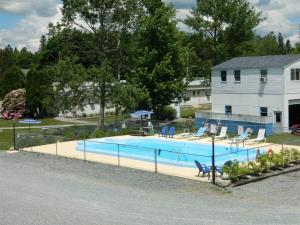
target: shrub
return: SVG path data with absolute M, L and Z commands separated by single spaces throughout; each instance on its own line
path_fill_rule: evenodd
M 262 165 L 254 162 L 249 162 L 248 165 L 249 171 L 251 175 L 256 175 L 256 176 L 260 175 L 263 171 L 263 167 L 261 166 Z
M 235 160 L 228 164 L 224 165 L 224 167 L 223 169 L 225 173 L 229 175 L 229 179 L 230 178 L 232 182 L 235 182 L 242 178 L 250 172 L 248 168 L 244 165 L 239 165 L 241 164 L 237 161 Z
M 300 151 L 296 150 L 298 149 L 293 148 L 292 150 L 291 148 L 291 162 L 294 163 L 298 163 L 300 160 Z
M 259 164 L 261 168 L 261 172 L 268 172 L 269 168 L 270 170 L 269 156 L 265 154 L 263 154 L 259 156 L 257 160 L 257 161 Z
M 25 111 L 25 90 L 23 89 L 17 89 L 19 90 L 15 90 L 7 94 L 4 98 L 1 109 L 0 109 L 3 119 L 9 120 L 12 119 L 17 119 L 22 117 Z
M 166 106 L 164 107 L 157 112 L 156 113 L 155 115 L 156 119 L 161 120 L 173 120 L 175 119 L 177 114 L 176 109 L 172 108 L 174 107 L 168 106 Z

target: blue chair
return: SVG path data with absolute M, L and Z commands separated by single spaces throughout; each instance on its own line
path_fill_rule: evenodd
M 169 131 L 169 136 L 170 138 L 174 138 L 175 132 L 175 127 L 171 127 Z
M 194 161 L 196 165 L 199 170 L 198 174 L 197 176 L 199 177 L 201 172 L 202 172 L 202 176 L 205 176 L 203 175 L 208 174 L 208 179 L 210 179 L 211 167 L 208 166 L 204 164 L 202 164 L 198 161 L 196 160 Z
M 161 129 L 160 135 L 163 137 L 167 137 L 168 135 L 168 126 L 163 126 L 162 131 Z

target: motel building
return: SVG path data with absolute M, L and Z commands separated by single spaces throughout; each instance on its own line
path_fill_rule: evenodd
M 266 128 L 267 136 L 273 133 L 288 132 L 293 124 L 300 124 L 300 55 L 275 55 L 273 56 L 243 57 L 234 58 L 218 65 L 212 68 L 212 79 L 211 83 L 212 91 L 212 113 L 196 113 L 196 123 L 198 127 L 206 122 L 213 123 L 219 123 L 220 125 L 227 126 L 230 132 L 237 132 L 237 126 L 240 125 L 247 127 L 253 128 L 254 132 L 257 132 L 259 128 Z

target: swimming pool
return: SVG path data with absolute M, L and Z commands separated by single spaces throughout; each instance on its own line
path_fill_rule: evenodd
M 122 157 L 147 161 L 155 162 L 155 155 L 158 163 L 161 163 L 187 167 L 195 167 L 194 160 L 197 160 L 202 163 L 209 165 L 211 165 L 211 160 L 212 148 L 211 144 L 205 144 L 189 141 L 183 141 L 168 139 L 145 137 L 140 137 L 127 136 L 123 137 L 113 137 L 94 139 L 84 141 L 80 141 L 77 143 L 76 150 L 89 152 L 93 153 L 104 154 L 115 156 L 119 155 Z M 218 145 L 215 145 L 215 153 L 216 157 L 215 159 L 216 165 L 221 166 L 228 160 L 237 160 L 241 162 L 244 162 L 248 160 L 254 160 L 256 156 L 256 149 L 248 150 L 242 148 L 230 147 Z

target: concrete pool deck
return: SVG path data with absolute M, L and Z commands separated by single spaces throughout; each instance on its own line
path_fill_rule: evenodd
M 76 146 L 78 141 L 71 141 L 67 142 L 60 142 L 53 144 L 38 146 L 30 148 L 23 148 L 24 151 L 47 154 L 54 155 L 82 160 L 113 165 L 118 165 L 130 168 L 143 170 L 151 172 L 155 172 L 155 166 L 154 162 L 149 162 L 140 160 L 125 158 L 120 155 L 120 159 L 116 156 L 112 156 L 104 154 L 85 152 L 76 150 Z M 157 172 L 163 174 L 185 178 L 195 180 L 210 182 L 207 177 L 197 177 L 198 171 L 195 165 L 195 168 L 190 168 L 159 163 L 157 165 Z M 282 146 L 268 143 L 256 144 L 249 144 L 245 143 L 245 148 L 270 148 L 274 151 L 280 151 L 282 148 Z M 201 138 L 203 139 L 194 140 L 190 141 L 194 143 L 205 144 L 211 144 L 211 138 Z M 230 146 L 227 140 L 223 140 L 221 141 L 217 141 L 215 145 Z M 151 136 L 151 138 L 155 138 L 159 140 L 165 140 L 165 138 L 156 136 Z M 300 149 L 300 146 L 289 146 L 285 145 L 284 147 Z M 187 141 L 187 139 L 178 139 L 174 138 L 173 141 Z M 120 136 L 117 138 L 128 138 L 128 136 Z

